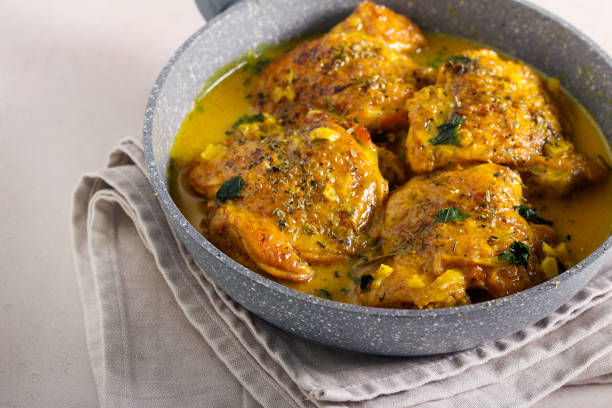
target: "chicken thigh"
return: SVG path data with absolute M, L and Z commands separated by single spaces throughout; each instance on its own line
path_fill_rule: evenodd
M 370 2 L 362 2 L 350 16 L 322 37 L 299 45 L 267 66 L 259 76 L 257 105 L 260 111 L 274 114 L 286 121 L 297 121 L 311 109 L 321 109 L 330 111 L 342 118 L 360 123 L 372 131 L 393 130 L 407 125 L 407 115 L 403 108 L 406 101 L 423 83 L 421 68 L 405 53 L 426 45 L 426 41 L 417 26 L 405 17 Z
M 359 267 L 361 282 L 358 295 L 361 304 L 383 307 L 446 307 L 471 303 L 468 290 L 484 293 L 490 298 L 497 298 L 520 291 L 543 281 L 545 276 L 540 265 L 543 242 L 555 244 L 555 232 L 543 218 L 529 217 L 529 221 L 520 212 L 522 208 L 532 209 L 523 204 L 520 175 L 508 168 L 494 164 L 484 164 L 465 169 L 449 170 L 413 178 L 391 194 L 386 205 L 382 233 L 383 242 L 382 257 Z
M 256 267 L 276 277 L 298 282 L 309 280 L 313 273 L 310 263 L 324 263 L 345 260 L 365 247 L 369 238 L 366 230 L 372 219 L 381 209 L 389 187 L 378 169 L 376 148 L 370 140 L 368 132 L 359 124 L 347 129 L 335 123 L 327 114 L 311 110 L 297 126 L 285 127 L 271 115 L 259 114 L 241 119 L 222 143 L 208 146 L 202 154 L 202 159 L 189 172 L 189 181 L 194 190 L 209 200 L 203 227 L 211 241 L 230 256 L 249 267 Z
M 603 164 L 591 160 L 575 151 L 573 144 L 564 137 L 557 110 L 536 73 L 521 62 L 503 60 L 493 51 L 484 49 L 464 52 L 450 58 L 440 66 L 435 85 L 423 88 L 406 104 L 410 123 L 410 127 L 406 140 L 406 158 L 415 173 L 424 173 L 458 164 L 486 162 L 508 165 L 520 172 L 531 193 L 557 197 L 565 195 L 580 185 L 604 182 L 607 176 L 607 170 Z

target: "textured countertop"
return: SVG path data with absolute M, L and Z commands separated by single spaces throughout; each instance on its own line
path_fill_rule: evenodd
M 204 22 L 192 1 L 130 0 L 123 2 L 62 0 L 32 1 L 6 0 L 0 3 L 0 48 L 4 56 L 0 65 L 0 187 L 3 197 L 0 201 L 0 384 L 0 407 L 95 407 L 98 403 L 85 343 L 83 321 L 69 239 L 69 225 L 71 192 L 80 174 L 104 166 L 107 151 L 123 137 L 141 138 L 142 119 L 147 96 L 156 77 L 174 50 Z M 612 54 L 612 33 L 608 20 L 612 13 L 612 1 L 537 0 L 539 4 L 572 23 Z M 565 387 L 539 403 L 536 407 L 612 407 L 612 385 Z

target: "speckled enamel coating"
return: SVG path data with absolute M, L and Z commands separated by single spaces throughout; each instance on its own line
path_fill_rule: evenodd
M 548 315 L 578 292 L 598 272 L 612 243 L 612 237 L 588 257 L 556 278 L 520 293 L 500 299 L 474 305 L 434 310 L 411 310 L 379 309 L 345 304 L 303 294 L 271 281 L 235 262 L 202 237 L 181 214 L 168 193 L 166 171 L 171 146 L 181 123 L 206 79 L 218 69 L 255 46 L 327 29 L 346 16 L 358 4 L 357 0 L 324 1 L 272 0 L 252 1 L 246 0 L 233 6 L 197 32 L 184 43 L 161 73 L 151 93 L 145 115 L 143 139 L 149 174 L 162 206 L 180 239 L 209 277 L 241 305 L 271 323 L 292 333 L 326 344 L 363 352 L 393 355 L 424 355 L 450 352 L 474 347 L 518 331 Z M 506 52 L 554 76 L 591 111 L 610 142 L 612 137 L 612 61 L 597 45 L 563 21 L 528 3 L 508 0 L 430 1 L 376 1 L 408 16 L 425 30 L 438 31 L 473 39 Z

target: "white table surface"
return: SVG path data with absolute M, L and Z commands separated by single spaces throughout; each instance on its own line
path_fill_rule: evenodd
M 0 407 L 97 407 L 97 397 L 85 344 L 83 320 L 69 240 L 70 198 L 79 174 L 103 167 L 108 150 L 126 135 L 140 139 L 143 113 L 147 96 L 158 73 L 177 47 L 204 22 L 191 0 L 176 2 L 157 0 L 99 1 L 59 0 L 2 0 L 0 4 L 0 133 L 0 294 Z M 612 31 L 609 20 L 612 15 L 612 1 L 538 0 L 539 4 L 571 22 L 612 53 Z M 540 402 L 536 407 L 612 407 L 612 385 L 592 385 L 561 389 Z

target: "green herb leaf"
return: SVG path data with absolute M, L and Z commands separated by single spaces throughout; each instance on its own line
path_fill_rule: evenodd
M 354 275 L 352 271 L 349 271 L 347 275 L 354 283 L 359 283 L 360 281 L 360 279 Z
M 523 265 L 526 269 L 529 264 L 530 251 L 530 247 L 524 243 L 519 241 L 514 241 L 510 246 L 508 251 L 505 251 L 498 255 L 498 259 L 506 262 L 510 264 Z
M 252 73 L 256 75 L 260 74 L 267 65 L 269 65 L 272 60 L 268 58 L 260 58 L 248 67 Z
M 441 63 L 445 61 L 443 58 L 444 57 L 440 54 L 438 54 L 432 59 L 427 62 L 427 65 L 435 69 L 438 69 Z
M 456 206 L 451 206 L 453 207 L 444 208 L 438 211 L 435 218 L 434 223 L 445 223 L 453 221 L 460 221 L 470 217 L 470 214 L 466 213 L 462 211 Z
M 234 129 L 240 125 L 249 123 L 260 122 L 264 122 L 265 120 L 265 116 L 261 113 L 253 115 L 247 115 L 243 116 L 236 121 L 232 126 L 232 129 Z
M 466 64 L 472 61 L 471 60 L 471 59 L 467 57 L 460 55 L 453 55 L 445 60 L 446 63 L 453 63 Z
M 240 175 L 237 175 L 228 180 L 223 183 L 216 193 L 216 199 L 221 202 L 224 202 L 231 199 L 236 199 L 243 198 L 240 194 L 241 190 L 245 188 L 247 185 L 246 183 Z
M 543 218 L 537 215 L 537 209 L 533 207 L 529 207 L 522 204 L 514 207 L 522 217 L 528 221 L 532 222 L 535 224 L 542 224 L 552 226 L 553 222 L 549 220 Z
M 317 291 L 317 296 L 331 300 L 332 298 L 332 297 L 331 293 L 327 290 L 323 288 L 322 288 Z
M 370 284 L 374 279 L 372 276 L 373 275 L 365 274 L 361 276 L 360 283 L 360 288 L 362 291 L 367 289 L 368 288 Z
M 434 145 L 451 145 L 460 146 L 461 142 L 459 137 L 458 130 L 461 124 L 465 122 L 465 119 L 460 116 L 455 116 L 451 121 L 443 124 L 437 127 L 439 131 L 437 136 L 428 140 Z

